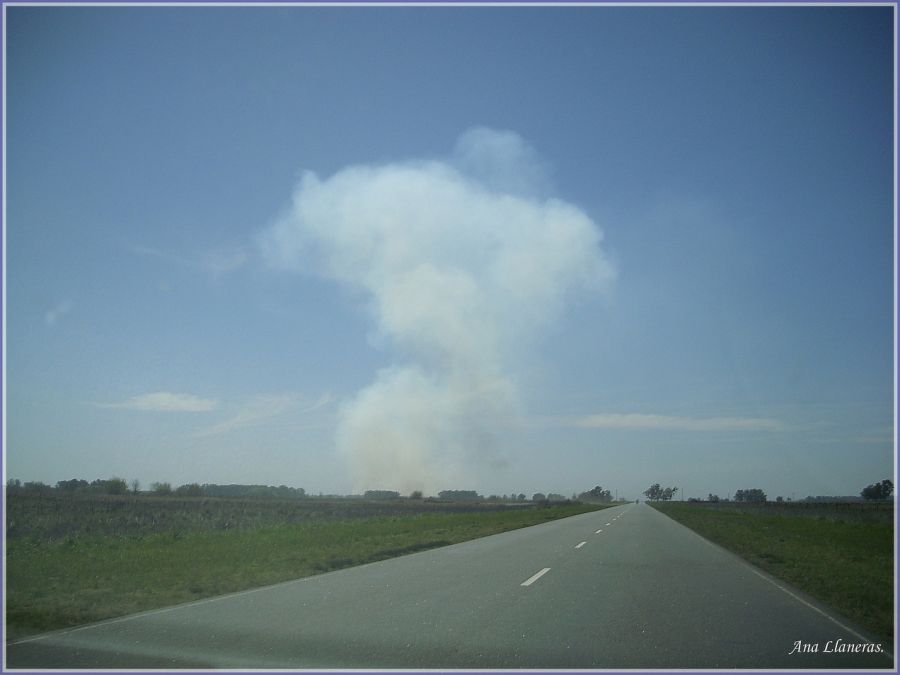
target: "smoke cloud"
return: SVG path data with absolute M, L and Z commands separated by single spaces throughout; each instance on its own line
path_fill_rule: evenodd
M 395 364 L 378 372 L 373 382 L 340 407 L 336 445 L 349 462 L 356 489 L 435 490 L 464 487 L 492 454 L 492 433 L 519 413 L 516 377 L 517 365 L 544 328 L 557 318 L 571 292 L 604 290 L 615 275 L 600 247 L 602 233 L 585 213 L 569 203 L 547 196 L 551 187 L 545 163 L 516 133 L 477 128 L 462 134 L 451 158 L 345 168 L 324 181 L 311 171 L 303 174 L 294 192 L 291 206 L 259 239 L 264 259 L 273 267 L 325 278 L 366 294 L 377 344 L 388 346 Z

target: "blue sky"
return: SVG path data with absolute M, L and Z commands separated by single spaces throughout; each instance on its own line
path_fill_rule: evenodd
M 366 489 L 476 489 L 484 493 L 578 492 L 598 484 L 633 498 L 653 482 L 681 486 L 690 497 L 760 486 L 771 497 L 850 493 L 893 474 L 893 9 L 885 7 L 595 7 L 486 8 L 134 7 L 6 7 L 6 468 L 8 476 L 48 482 L 115 475 L 152 481 L 287 484 L 326 494 Z

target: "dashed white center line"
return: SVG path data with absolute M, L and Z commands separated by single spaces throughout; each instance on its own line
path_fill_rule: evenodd
M 602 529 L 598 529 L 595 533 L 595 534 L 599 534 L 602 533 L 603 530 Z
M 611 523 L 610 524 L 609 522 L 605 524 L 605 526 L 609 526 Z
M 525 581 L 521 583 L 521 586 L 530 586 L 539 579 L 551 569 L 549 568 L 544 568 Z
M 579 549 L 583 547 L 587 542 L 585 541 L 583 541 L 581 542 L 575 546 L 575 549 Z

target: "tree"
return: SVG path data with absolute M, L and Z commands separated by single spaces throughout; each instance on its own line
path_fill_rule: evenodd
M 674 487 L 668 487 L 663 489 L 660 497 L 663 501 L 670 501 L 679 489 L 680 488 Z
M 680 489 L 676 487 L 672 487 L 662 488 L 658 483 L 653 485 L 642 493 L 651 501 L 658 501 L 660 500 L 667 501 L 671 500 L 675 493 Z
M 197 483 L 192 483 L 190 484 L 185 484 L 180 486 L 175 490 L 175 494 L 179 496 L 192 497 L 198 497 L 202 496 L 202 487 Z
M 483 499 L 483 497 L 473 490 L 443 490 L 438 493 L 438 497 L 442 500 L 449 501 L 479 501 Z
M 719 496 L 711 493 L 709 493 L 707 501 L 713 503 L 718 503 L 720 500 Z
M 660 499 L 662 494 L 662 489 L 658 483 L 652 485 L 646 490 L 642 493 L 651 501 L 656 501 Z
M 305 489 L 285 486 L 275 486 L 232 484 L 227 485 L 203 484 L 201 490 L 204 496 L 212 497 L 239 498 L 262 498 L 295 499 L 306 498 Z
M 163 496 L 170 495 L 172 492 L 171 484 L 167 482 L 156 482 L 151 485 L 151 489 L 153 493 L 159 496 Z
M 128 489 L 128 484 L 124 479 L 116 477 L 108 479 L 95 479 L 89 484 L 85 486 L 86 491 L 96 494 L 119 495 L 125 494 Z
M 753 489 L 739 489 L 734 496 L 734 501 L 738 502 L 755 503 L 762 503 L 767 501 L 767 496 L 763 490 L 757 488 Z
M 862 490 L 861 495 L 865 500 L 880 500 L 889 499 L 893 491 L 894 486 L 891 480 L 886 479 L 878 483 L 876 483 L 868 486 Z
M 423 498 L 423 492 L 420 490 L 416 490 L 412 492 L 411 492 L 409 496 L 410 501 L 411 500 L 422 500 Z
M 541 493 L 535 493 L 532 497 L 532 501 L 537 502 L 542 502 L 547 500 L 547 498 L 545 494 Z
M 132 491 L 134 494 L 138 494 L 140 490 L 140 483 L 138 479 L 133 479 L 130 484 Z
M 389 490 L 366 490 L 363 495 L 365 499 L 374 500 L 383 500 L 400 499 L 400 492 Z
M 589 491 L 581 493 L 578 498 L 584 501 L 588 501 L 606 503 L 612 501 L 611 490 L 604 490 L 601 486 L 597 485 Z
M 67 480 L 58 481 L 56 485 L 57 489 L 64 492 L 74 492 L 78 490 L 86 489 L 89 485 L 87 481 L 82 479 L 73 479 Z
M 127 493 L 128 489 L 128 484 L 123 478 L 114 477 L 102 482 L 102 488 L 105 493 L 111 495 L 123 495 Z

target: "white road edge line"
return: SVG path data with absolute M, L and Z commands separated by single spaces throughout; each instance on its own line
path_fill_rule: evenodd
M 579 549 L 583 547 L 587 542 L 585 541 L 583 541 L 581 542 L 575 546 L 575 549 Z
M 550 567 L 544 568 L 525 581 L 521 583 L 521 586 L 530 586 L 539 579 L 545 574 L 550 571 Z
M 305 583 L 344 571 L 340 569 L 317 575 L 298 578 L 267 585 L 181 603 L 176 605 L 153 609 L 91 623 L 66 629 L 59 629 L 23 638 L 13 642 L 9 642 L 7 646 L 34 642 L 110 625 L 121 623 L 154 615 L 171 612 L 190 607 L 202 605 L 256 593 L 269 591 L 278 587 Z
M 844 630 L 866 643 L 870 643 L 870 640 L 842 623 L 825 612 L 806 601 L 778 583 L 754 569 L 751 568 L 750 571 L 788 595 L 832 622 Z
M 847 626 L 826 612 L 805 600 L 778 583 L 773 579 L 754 568 L 750 563 L 720 546 L 701 536 L 702 540 L 709 546 L 715 549 L 724 550 L 734 556 L 755 575 L 762 579 L 810 609 L 811 609 L 844 630 L 856 637 L 862 642 L 867 643 L 874 643 L 874 642 Z M 885 649 L 883 653 L 893 659 L 894 655 L 889 650 Z
M 83 631 L 142 618 L 148 616 L 166 613 L 193 606 L 206 604 L 218 601 L 268 590 L 274 587 L 308 581 L 316 577 L 304 577 L 268 585 L 201 599 L 170 606 L 144 611 L 87 624 L 67 629 L 60 629 L 20 639 L 14 642 L 10 642 L 7 646 L 23 644 Z

